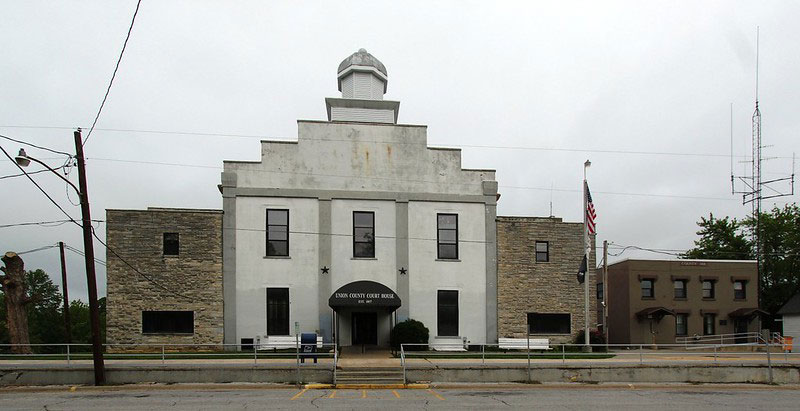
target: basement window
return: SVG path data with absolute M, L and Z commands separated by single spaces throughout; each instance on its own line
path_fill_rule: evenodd
M 527 316 L 529 334 L 571 334 L 571 315 L 568 313 L 528 313 Z
M 194 334 L 194 311 L 142 311 L 142 334 Z

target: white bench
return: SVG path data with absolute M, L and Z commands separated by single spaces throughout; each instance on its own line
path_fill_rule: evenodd
M 259 350 L 276 349 L 296 349 L 298 342 L 297 337 L 293 336 L 258 336 L 255 344 Z M 322 348 L 323 340 L 322 336 L 317 336 L 317 348 Z
M 504 349 L 528 349 L 528 348 L 536 350 L 550 350 L 549 343 L 549 339 L 545 338 L 529 338 L 529 342 L 524 338 L 498 338 L 499 348 Z

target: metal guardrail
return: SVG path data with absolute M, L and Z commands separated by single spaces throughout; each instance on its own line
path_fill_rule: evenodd
M 332 367 L 335 376 L 338 360 L 338 351 L 334 344 L 316 345 L 317 352 L 304 352 L 299 341 L 293 349 L 260 349 L 254 345 L 244 344 L 223 344 L 219 343 L 199 344 L 103 344 L 105 360 L 139 360 L 160 361 L 161 366 L 179 360 L 201 360 L 218 361 L 252 359 L 254 366 L 271 360 L 294 360 L 297 376 L 297 381 L 301 381 L 301 368 L 309 366 L 314 367 Z M 92 360 L 91 344 L 61 343 L 57 344 L 0 344 L 0 365 L 3 359 L 64 361 L 69 367 L 77 360 Z M 15 348 L 29 348 L 31 353 L 13 352 Z M 313 358 L 332 360 L 332 364 L 313 361 Z
M 724 361 L 739 360 L 741 364 L 760 364 L 767 365 L 769 372 L 769 380 L 772 381 L 772 367 L 777 355 L 778 362 L 800 364 L 800 353 L 784 351 L 780 353 L 773 353 L 776 347 L 786 347 L 768 342 L 745 344 L 714 344 L 703 347 L 699 350 L 684 344 L 591 344 L 592 352 L 585 351 L 585 344 L 551 344 L 549 350 L 517 349 L 501 349 L 498 344 L 477 344 L 461 345 L 461 351 L 452 351 L 453 347 L 447 347 L 446 351 L 436 350 L 442 346 L 429 344 L 400 344 L 400 356 L 405 382 L 407 382 L 407 369 L 410 359 L 419 358 L 434 363 L 440 360 L 459 360 L 459 364 L 483 366 L 509 364 L 509 361 L 519 364 L 522 359 L 526 360 L 528 379 L 531 379 L 532 361 L 541 364 L 551 364 L 558 359 L 563 366 L 568 363 L 577 365 L 598 364 L 674 364 L 679 365 L 700 364 L 719 365 Z M 733 348 L 746 347 L 749 351 L 727 351 Z
M 699 335 L 676 337 L 676 343 L 686 345 L 684 346 L 696 345 L 734 344 L 738 345 L 747 344 L 766 344 L 767 342 L 759 332 L 747 332 L 745 333 L 736 333 L 705 335 Z M 773 333 L 771 338 L 775 343 L 776 337 L 782 344 L 782 338 L 779 333 Z

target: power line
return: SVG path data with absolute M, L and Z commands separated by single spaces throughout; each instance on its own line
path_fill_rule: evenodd
M 118 70 L 134 25 L 135 20 L 138 13 L 141 2 L 141 0 L 138 0 L 136 6 L 123 46 L 117 61 L 110 81 L 98 111 L 83 143 L 85 145 L 92 133 L 95 127 L 106 102 Z
M 0 137 L 15 142 L 33 147 L 39 149 L 51 152 L 57 154 L 65 155 L 71 158 L 72 156 L 71 154 L 64 152 L 37 145 L 32 143 L 12 138 L 4 135 L 0 135 Z
M 18 177 L 25 176 L 26 173 L 20 173 L 21 174 L 17 174 L 2 176 L 0 176 L 0 180 L 3 179 L 13 178 Z M 29 172 L 26 174 L 36 174 L 48 171 L 50 171 L 46 169 L 42 169 L 44 170 L 40 170 Z M 59 170 L 67 167 L 67 165 L 64 165 L 54 168 L 54 170 Z
M 296 175 L 341 178 L 350 180 L 354 179 L 381 180 L 408 183 L 418 183 L 423 184 L 442 183 L 438 181 L 400 179 L 387 177 L 368 177 L 348 175 L 325 174 L 315 173 L 301 173 L 289 171 L 269 170 L 247 170 L 245 171 L 252 172 Z M 627 196 L 674 198 L 701 200 L 737 201 L 735 198 L 671 195 L 661 194 L 621 192 L 595 191 L 596 194 Z M 218 166 L 164 162 L 133 160 L 92 157 L 89 160 L 154 165 L 211 169 L 224 170 L 224 167 Z M 568 192 L 581 192 L 581 190 L 575 189 L 562 189 L 545 187 L 513 186 L 499 185 L 500 188 Z M 478 182 L 472 183 L 459 183 L 453 182 L 448 185 L 478 185 Z
M 65 244 L 65 248 L 83 257 L 85 257 L 85 253 L 82 251 L 78 249 Z M 97 258 L 94 258 L 95 262 L 105 266 L 107 265 L 105 261 Z
M 50 246 L 45 246 L 29 250 L 15 253 L 18 255 L 22 255 L 26 254 L 40 251 L 52 248 L 59 247 L 56 245 L 48 245 Z
M 146 280 L 152 284 L 160 288 L 169 293 L 174 295 L 188 300 L 193 301 L 193 299 L 178 292 L 174 291 L 160 283 L 154 280 L 147 275 L 142 272 L 126 260 L 121 256 L 112 248 L 98 236 L 92 227 L 92 234 L 97 241 L 101 244 L 110 252 L 117 258 Z
M 55 227 L 63 225 L 65 223 L 70 222 L 70 220 L 53 220 L 51 221 L 25 222 L 21 223 L 0 224 L 0 228 L 4 228 L 26 226 L 34 226 Z M 105 220 L 92 220 L 92 222 L 102 223 Z
M 713 153 L 678 152 L 631 150 L 589 149 L 583 149 L 556 147 L 519 146 L 507 145 L 484 145 L 454 144 L 443 142 L 429 142 L 429 144 L 460 148 L 500 149 L 505 150 L 520 150 L 566 152 L 609 154 L 656 155 L 679 157 L 700 157 L 729 158 L 731 154 Z M 194 132 L 134 129 L 99 128 L 95 128 L 96 130 L 112 132 L 134 133 L 168 135 L 178 135 L 212 137 L 227 137 L 263 140 L 269 137 L 271 141 L 288 142 L 295 142 L 299 140 L 279 139 L 260 135 L 228 133 Z M 45 129 L 57 129 L 70 130 L 75 129 L 70 127 L 54 126 L 0 125 L 0 128 Z M 363 143 L 420 145 L 420 143 L 389 140 L 358 140 Z M 318 139 L 304 138 L 303 141 L 322 141 L 349 142 L 354 141 L 349 139 Z M 775 159 L 792 159 L 788 156 L 776 156 Z M 735 156 L 746 159 L 751 158 L 746 156 Z
M 83 226 L 73 218 L 52 198 L 34 179 L 24 171 L 20 165 L 16 163 L 12 157 L 7 153 L 5 149 L 0 146 L 0 150 L 5 154 L 8 159 L 14 163 L 25 175 L 50 201 L 52 203 L 72 222 L 81 227 Z

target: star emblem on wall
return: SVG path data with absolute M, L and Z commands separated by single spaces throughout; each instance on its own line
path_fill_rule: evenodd
M 330 270 L 330 268 L 326 266 L 324 266 L 321 268 L 322 274 L 328 274 Z
M 408 270 L 403 267 L 400 267 L 402 268 L 397 271 L 399 271 L 401 275 L 406 275 Z

